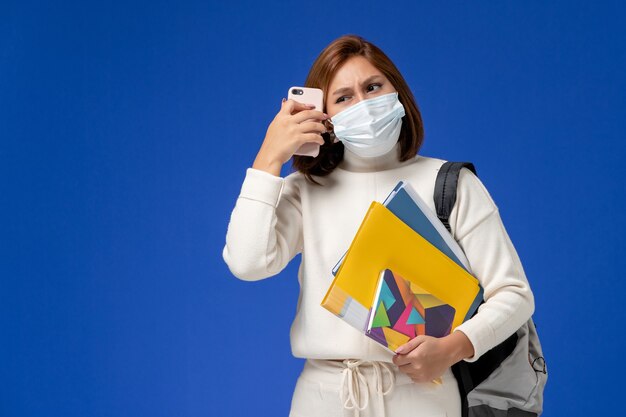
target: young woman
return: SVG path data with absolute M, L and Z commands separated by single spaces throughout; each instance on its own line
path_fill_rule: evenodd
M 472 362 L 515 332 L 534 312 L 534 299 L 517 254 L 504 228 L 496 206 L 480 180 L 465 168 L 459 177 L 457 201 L 449 219 L 452 232 L 470 262 L 472 271 L 484 288 L 485 302 L 474 317 L 454 329 L 449 336 L 438 338 L 419 336 L 407 342 L 395 356 L 323 308 L 320 304 L 333 279 L 331 270 L 351 242 L 371 202 L 383 200 L 400 179 L 407 180 L 434 212 L 433 191 L 438 170 L 445 161 L 417 154 L 424 138 L 421 115 L 409 87 L 393 63 L 380 49 L 358 36 L 343 36 L 330 43 L 314 62 L 304 85 L 324 90 L 324 112 L 314 111 L 311 106 L 284 99 L 280 110 L 270 125 L 253 165 L 248 169 L 229 223 L 223 257 L 233 274 L 243 280 L 259 280 L 278 274 L 297 253 L 302 254 L 298 277 L 300 288 L 297 310 L 290 334 L 293 356 L 308 359 L 297 381 L 291 404 L 291 417 L 356 415 L 369 416 L 460 416 L 460 395 L 450 367 L 460 360 Z M 306 141 L 321 144 L 318 157 L 294 156 L 294 152 Z M 296 171 L 284 178 L 280 177 L 281 167 L 292 158 Z M 432 383 L 439 377 L 441 384 Z

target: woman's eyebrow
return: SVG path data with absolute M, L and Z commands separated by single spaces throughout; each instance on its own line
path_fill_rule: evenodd
M 368 77 L 362 84 L 362 86 L 365 86 L 371 82 L 382 77 L 379 75 L 375 75 Z M 332 94 L 334 95 L 343 94 L 344 92 L 348 92 L 352 90 L 351 87 L 343 87 L 338 89 Z

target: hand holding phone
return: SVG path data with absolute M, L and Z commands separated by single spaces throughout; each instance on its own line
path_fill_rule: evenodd
M 313 88 L 293 86 L 288 90 L 288 98 L 301 103 L 315 105 L 314 110 L 323 111 L 323 91 L 318 88 Z M 319 155 L 320 144 L 313 142 L 308 142 L 299 147 L 294 153 L 294 155 L 301 155 L 315 157 Z
M 280 175 L 281 167 L 295 154 L 306 155 L 314 157 L 319 154 L 319 147 L 324 144 L 323 134 L 327 131 L 327 127 L 322 121 L 327 120 L 328 116 L 313 107 L 322 108 L 321 91 L 317 92 L 317 98 L 312 98 L 316 103 L 308 103 L 301 97 L 305 95 L 301 87 L 292 87 L 289 92 L 294 96 L 299 96 L 298 100 L 291 99 L 287 100 L 283 99 L 280 110 L 269 125 L 265 137 L 253 164 L 253 168 L 264 170 L 274 175 Z

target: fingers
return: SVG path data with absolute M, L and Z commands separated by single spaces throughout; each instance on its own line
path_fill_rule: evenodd
M 312 110 L 315 106 L 298 102 L 292 99 L 288 100 L 283 99 L 279 113 L 272 123 L 272 131 L 275 130 L 282 133 L 280 134 L 295 139 L 300 145 L 310 141 L 324 146 L 326 140 L 321 136 L 329 130 L 322 122 L 327 120 L 329 117 L 320 111 Z
M 407 355 L 398 355 L 393 357 L 393 363 L 397 366 L 399 371 L 404 373 L 410 377 L 415 382 L 428 382 L 433 380 L 433 370 L 422 360 L 418 360 L 415 358 L 409 360 Z
M 316 132 L 320 134 L 322 133 L 326 133 L 327 131 L 326 127 L 321 123 L 317 122 L 304 122 L 299 125 L 299 128 L 301 132 L 306 133 Z
M 301 111 L 293 116 L 293 120 L 297 123 L 301 123 L 305 121 L 310 119 L 315 120 L 324 121 L 328 119 L 328 117 L 325 113 L 315 110 L 311 110 L 310 109 Z
M 394 358 L 394 363 L 398 366 L 398 370 L 409 376 L 414 382 L 429 382 L 434 378 L 431 373 L 430 369 L 426 366 L 422 364 L 414 362 L 410 362 L 398 365 L 398 361 Z
M 306 104 L 298 102 L 292 99 L 282 101 L 280 113 L 287 115 L 291 115 L 296 112 L 300 112 L 304 110 L 309 110 L 314 108 L 315 106 L 311 104 Z
M 315 142 L 319 144 L 319 145 L 323 145 L 324 144 L 324 140 L 320 134 L 312 133 L 306 133 L 299 136 L 299 138 L 304 142 Z
M 394 364 L 399 367 L 412 364 L 415 359 L 410 358 L 406 355 L 397 355 L 392 358 Z
M 419 335 L 414 338 L 410 340 L 406 343 L 397 348 L 395 351 L 398 354 L 405 354 L 411 351 L 424 342 L 428 339 L 428 336 L 423 335 Z
M 430 336 L 420 335 L 409 341 L 395 350 L 397 354 L 392 359 L 393 363 L 397 366 L 400 371 L 410 376 L 413 381 L 418 382 L 428 382 L 441 375 L 446 368 L 450 366 L 449 355 L 442 351 L 441 345 L 441 339 Z
M 302 134 L 298 136 L 302 141 L 307 142 L 315 142 L 323 146 L 325 142 L 321 134 L 326 132 L 326 128 L 321 123 L 315 122 L 306 122 L 297 126 L 302 128 Z

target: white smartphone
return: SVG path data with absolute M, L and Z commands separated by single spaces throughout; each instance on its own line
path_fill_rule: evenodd
M 292 86 L 288 92 L 288 99 L 292 99 L 295 101 L 305 104 L 311 104 L 315 105 L 314 110 L 323 111 L 323 91 L 318 88 L 310 88 L 306 87 Z M 293 155 L 301 155 L 315 157 L 319 155 L 320 145 L 314 142 L 307 142 L 295 151 Z

